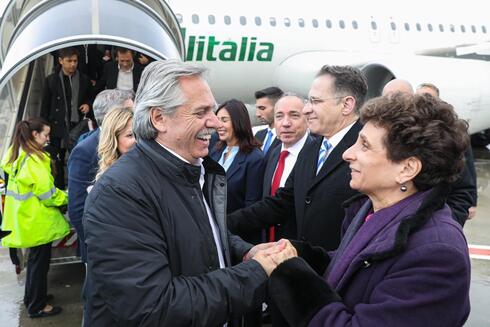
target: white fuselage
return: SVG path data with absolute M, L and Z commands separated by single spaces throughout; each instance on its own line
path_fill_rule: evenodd
M 203 63 L 210 68 L 209 81 L 217 100 L 222 101 L 235 97 L 252 104 L 254 91 L 275 84 L 286 90 L 307 94 L 314 75 L 322 65 L 354 65 L 362 69 L 373 67 L 383 67 L 379 72 L 389 72 L 395 77 L 409 80 L 415 86 L 424 82 L 436 84 L 440 89 L 442 98 L 455 106 L 460 116 L 470 121 L 470 131 L 474 132 L 490 127 L 490 66 L 488 53 L 490 36 L 490 24 L 484 14 L 484 3 L 479 1 L 460 3 L 435 2 L 431 4 L 421 1 L 400 2 L 396 1 L 275 1 L 180 1 L 168 1 L 185 32 L 186 60 Z

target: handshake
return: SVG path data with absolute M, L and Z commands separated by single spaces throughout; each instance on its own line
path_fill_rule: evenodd
M 286 260 L 297 256 L 297 252 L 293 245 L 289 241 L 285 239 L 281 239 L 280 241 L 274 242 L 259 244 L 250 249 L 250 251 L 245 255 L 244 260 L 245 261 L 250 259 L 255 260 L 260 264 L 267 274 L 269 276 L 276 267 L 281 263 Z

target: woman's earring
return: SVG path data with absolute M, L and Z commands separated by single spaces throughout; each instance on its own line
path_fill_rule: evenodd
M 403 184 L 400 186 L 400 190 L 403 192 L 406 192 L 407 191 L 407 187 Z

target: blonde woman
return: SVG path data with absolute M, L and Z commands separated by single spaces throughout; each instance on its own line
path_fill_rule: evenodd
M 113 108 L 104 118 L 102 125 L 99 144 L 98 146 L 99 164 L 99 168 L 96 179 L 99 179 L 102 174 L 122 155 L 129 151 L 135 143 L 135 139 L 132 130 L 133 109 L 129 107 Z

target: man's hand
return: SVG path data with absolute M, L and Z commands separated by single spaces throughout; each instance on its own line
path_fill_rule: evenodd
M 83 114 L 87 114 L 90 110 L 90 108 L 88 104 L 82 104 L 79 108 L 79 109 Z
M 477 207 L 473 206 L 469 208 L 468 211 L 469 215 L 468 213 L 468 218 L 466 219 L 470 220 L 473 219 L 476 215 L 476 208 Z
M 243 261 L 246 261 L 253 258 L 257 253 L 258 251 L 267 249 L 276 245 L 276 242 L 272 242 L 268 243 L 265 243 L 259 244 L 251 248 L 248 253 L 244 256 Z
M 296 250 L 291 244 L 288 240 L 282 239 L 280 241 L 273 243 L 274 245 L 264 249 L 260 250 L 254 255 L 253 260 L 257 260 L 269 277 L 272 272 L 279 264 L 288 259 L 297 256 Z
M 149 59 L 145 56 L 142 54 L 140 54 L 138 58 L 139 63 L 144 66 L 148 64 L 149 63 Z

